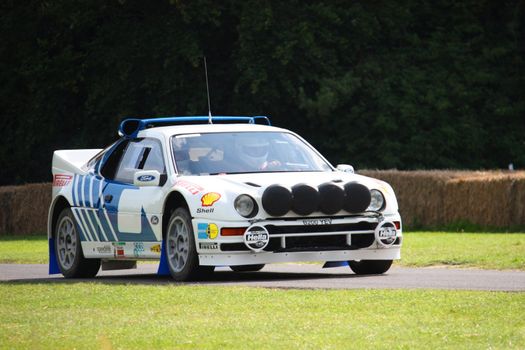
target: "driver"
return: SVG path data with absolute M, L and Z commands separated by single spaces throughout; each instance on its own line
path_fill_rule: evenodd
M 240 135 L 236 143 L 237 154 L 241 161 L 251 168 L 259 170 L 264 170 L 268 168 L 279 166 L 280 162 L 276 160 L 270 161 L 268 157 L 270 146 L 268 141 L 264 138 L 260 136 L 248 135 Z

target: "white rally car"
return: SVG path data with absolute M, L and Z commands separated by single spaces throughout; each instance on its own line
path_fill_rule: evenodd
M 48 233 L 50 257 L 50 274 L 61 273 L 66 277 L 94 277 L 100 269 L 123 269 L 136 267 L 136 260 L 160 259 L 158 274 L 171 274 L 175 280 L 188 280 L 201 277 L 212 272 L 216 266 L 228 266 L 235 271 L 258 271 L 267 263 L 309 261 L 327 262 L 326 267 L 347 264 L 356 274 L 378 274 L 386 272 L 394 259 L 399 259 L 402 240 L 401 220 L 395 195 L 390 185 L 382 181 L 354 174 L 351 165 L 341 165 L 335 168 L 307 142 L 293 132 L 272 126 L 266 117 L 174 117 L 151 119 L 125 119 L 119 127 L 120 139 L 105 149 L 55 151 L 53 158 L 53 192 L 48 221 Z

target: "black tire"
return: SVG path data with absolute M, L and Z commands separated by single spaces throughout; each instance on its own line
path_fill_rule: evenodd
M 254 272 L 259 271 L 264 268 L 265 264 L 255 264 L 253 265 L 246 265 L 230 266 L 230 269 L 236 272 Z
M 81 246 L 81 242 L 76 221 L 70 208 L 66 208 L 59 215 L 54 235 L 56 260 L 60 270 L 64 277 L 69 278 L 92 278 L 99 272 L 101 262 L 100 259 L 86 259 L 83 254 Z
M 188 281 L 200 279 L 207 277 L 214 271 L 214 266 L 200 266 L 197 253 L 193 228 L 192 229 L 191 217 L 187 209 L 183 208 L 178 208 L 171 213 L 166 232 L 165 241 L 165 251 L 169 269 L 172 278 L 177 281 Z
M 392 264 L 394 260 L 363 260 L 359 261 L 348 261 L 350 267 L 355 274 L 361 275 L 382 274 L 388 271 Z

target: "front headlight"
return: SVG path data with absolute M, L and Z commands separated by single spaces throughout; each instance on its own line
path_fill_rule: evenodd
M 375 189 L 370 190 L 371 197 L 371 201 L 369 206 L 366 211 L 379 211 L 383 209 L 385 204 L 385 200 L 384 197 L 380 191 Z
M 237 212 L 242 216 L 248 218 L 250 218 L 256 215 L 258 210 L 257 205 L 254 199 L 251 197 L 245 194 L 241 194 L 236 198 L 234 202 L 234 206 Z

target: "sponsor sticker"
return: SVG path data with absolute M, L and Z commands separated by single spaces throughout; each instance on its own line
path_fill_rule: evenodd
M 209 223 L 207 230 L 207 234 L 210 239 L 214 239 L 217 238 L 219 230 L 216 224 L 211 223 L 210 225 Z
M 197 208 L 196 212 L 199 214 L 209 214 L 214 212 L 214 208 Z
M 218 201 L 221 197 L 221 196 L 219 193 L 215 192 L 210 192 L 208 193 L 207 193 L 201 197 L 201 203 L 203 207 L 208 207 L 213 206 L 214 203 Z
M 112 243 L 114 247 L 115 248 L 114 253 L 115 258 L 124 258 L 125 256 L 124 248 L 125 244 L 125 242 L 115 242 L 113 243 Z
M 199 248 L 202 250 L 218 250 L 219 248 L 218 243 L 214 242 L 200 242 L 199 244 Z
M 138 177 L 137 180 L 141 182 L 150 182 L 155 180 L 155 176 L 151 175 L 142 175 Z
M 181 180 L 177 182 L 176 185 L 177 186 L 181 187 L 187 190 L 193 195 L 195 195 L 204 190 L 205 189 L 196 184 L 183 180 Z
M 120 247 L 115 247 L 114 256 L 117 258 L 121 257 L 125 257 L 124 248 L 119 246 Z
M 150 224 L 157 225 L 159 223 L 159 219 L 158 217 L 154 215 L 153 217 L 152 215 L 150 222 L 152 223 Z
M 139 257 L 144 251 L 144 246 L 143 242 L 134 242 L 133 245 L 133 253 L 135 257 Z
M 108 245 L 106 245 L 97 247 L 96 248 L 97 253 L 102 254 L 109 254 L 113 252 L 112 246 Z
M 198 239 L 213 239 L 217 238 L 219 230 L 217 225 L 213 223 L 207 224 L 209 223 L 198 223 L 197 225 L 198 235 Z
M 269 243 L 269 234 L 265 227 L 255 225 L 248 228 L 245 232 L 243 236 L 245 245 L 253 251 L 256 252 L 262 251 Z
M 154 245 L 150 247 L 150 251 L 155 253 L 159 253 L 160 255 L 161 251 L 161 247 L 160 244 L 156 244 L 158 245 Z
M 62 187 L 67 186 L 71 181 L 72 177 L 71 175 L 59 174 L 55 174 L 53 180 L 53 187 Z

